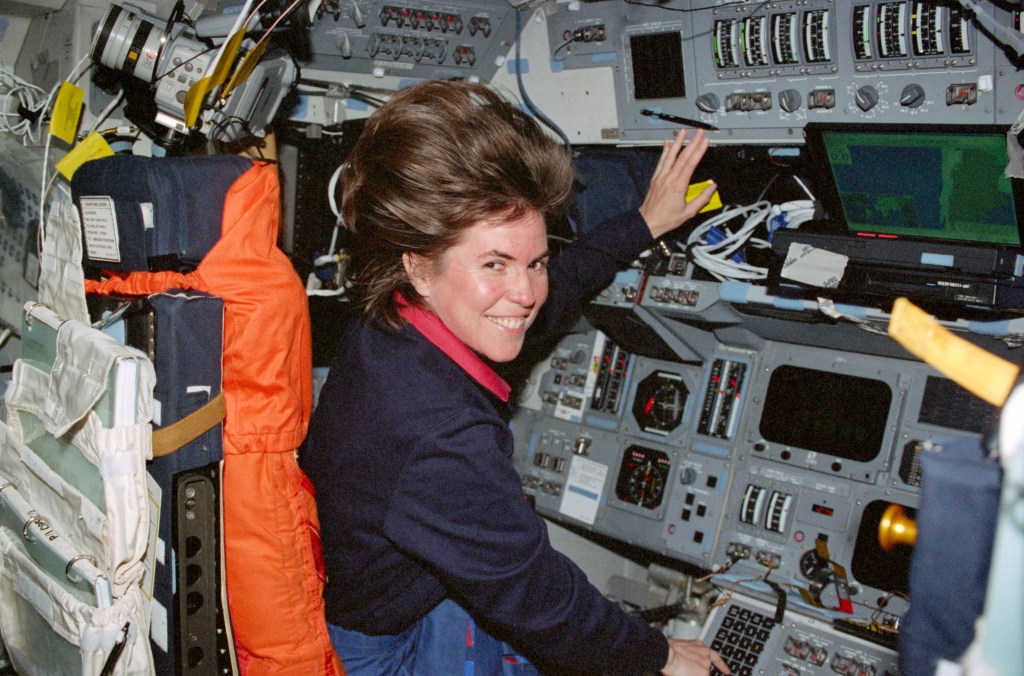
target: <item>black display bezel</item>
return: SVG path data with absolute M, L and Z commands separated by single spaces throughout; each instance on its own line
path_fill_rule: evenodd
M 812 225 L 815 230 L 838 235 L 857 236 L 859 230 L 848 223 L 839 188 L 836 183 L 826 147 L 826 135 L 832 132 L 860 134 L 866 136 L 900 134 L 927 134 L 949 136 L 951 141 L 957 137 L 967 135 L 1000 136 L 1005 137 L 1009 127 L 1002 125 L 987 125 L 917 124 L 810 122 L 804 126 L 805 151 L 809 175 L 815 179 L 813 192 L 826 216 L 826 220 Z M 1002 243 L 943 237 L 932 237 L 904 234 L 894 236 L 884 235 L 889 239 L 904 239 L 970 246 L 1002 246 L 1017 249 L 1024 247 L 1024 180 L 1011 177 L 1010 181 L 1017 229 L 1017 243 Z
M 829 372 L 785 363 L 774 369 L 770 376 L 759 421 L 759 432 L 766 441 L 787 447 L 861 463 L 873 462 L 884 449 L 893 399 L 893 388 L 883 380 L 833 371 Z M 841 425 L 863 431 L 842 435 L 834 435 L 832 427 Z

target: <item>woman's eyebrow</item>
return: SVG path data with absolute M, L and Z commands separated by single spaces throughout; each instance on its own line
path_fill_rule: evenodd
M 510 261 L 514 261 L 516 257 L 509 253 L 496 249 L 492 249 L 481 256 L 481 258 L 491 257 L 495 257 Z M 549 250 L 546 251 L 534 258 L 531 262 L 535 262 L 551 256 L 552 252 Z

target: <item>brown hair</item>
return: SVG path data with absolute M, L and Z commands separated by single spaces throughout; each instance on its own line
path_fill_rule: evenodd
M 354 260 L 355 280 L 361 293 L 364 313 L 397 327 L 401 322 L 394 300 L 396 290 L 414 304 L 423 305 L 403 268 L 402 255 L 408 251 L 435 263 L 446 250 L 457 243 L 465 229 L 481 220 L 508 221 L 535 210 L 547 218 L 564 210 L 572 194 L 573 172 L 568 153 L 533 120 L 488 86 L 458 81 L 425 81 L 400 91 L 368 119 L 367 124 L 344 166 L 342 215 L 349 230 L 355 234 Z

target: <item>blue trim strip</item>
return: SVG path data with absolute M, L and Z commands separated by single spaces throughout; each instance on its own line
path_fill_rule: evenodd
M 803 311 L 805 308 L 805 301 L 802 299 L 795 299 L 775 296 L 777 297 L 772 297 L 772 305 L 777 308 L 798 311 Z
M 740 303 L 744 304 L 748 303 L 749 293 L 751 286 L 749 283 L 729 281 L 721 282 L 719 293 L 721 300 L 728 302 Z
M 578 494 L 595 501 L 599 499 L 599 495 L 591 491 L 585 490 L 574 485 L 572 485 L 567 489 L 571 492 Z

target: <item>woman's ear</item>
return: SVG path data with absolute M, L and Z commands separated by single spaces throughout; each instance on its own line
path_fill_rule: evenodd
M 402 253 L 402 262 L 408 277 L 413 287 L 422 298 L 429 299 L 430 295 L 430 288 L 428 271 L 429 267 L 429 263 L 420 255 L 408 252 Z

